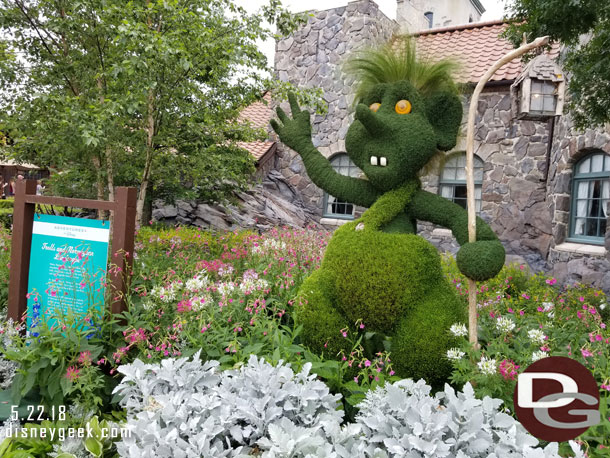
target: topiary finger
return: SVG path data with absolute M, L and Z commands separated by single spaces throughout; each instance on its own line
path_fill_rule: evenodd
M 277 106 L 276 111 L 278 117 L 283 124 L 285 124 L 289 121 L 290 121 L 289 117 L 286 114 L 281 107 Z
M 278 135 L 280 134 L 280 130 L 281 128 L 277 121 L 275 119 L 271 119 L 270 122 L 272 128 Z
M 301 110 L 298 104 L 297 99 L 294 93 L 290 92 L 288 95 L 289 102 L 291 109 L 292 116 L 294 117 L 301 112 Z

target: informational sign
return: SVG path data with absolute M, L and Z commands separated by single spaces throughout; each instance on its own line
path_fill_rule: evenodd
M 27 325 L 28 333 L 33 336 L 38 335 L 36 327 L 45 322 L 50 326 L 62 326 L 82 322 L 95 310 L 101 313 L 104 302 L 109 238 L 110 234 L 108 221 L 35 214 L 34 218 L 28 281 L 27 310 Z

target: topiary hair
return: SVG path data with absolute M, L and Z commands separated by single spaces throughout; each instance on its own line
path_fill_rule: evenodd
M 414 39 L 410 36 L 400 36 L 379 47 L 370 47 L 357 52 L 345 63 L 344 70 L 356 78 L 356 84 L 355 103 L 360 102 L 365 95 L 376 85 L 383 83 L 392 83 L 400 81 L 407 81 L 424 95 L 442 91 L 446 92 L 457 93 L 457 87 L 452 76 L 458 68 L 458 64 L 454 61 L 447 59 L 432 62 L 417 55 Z

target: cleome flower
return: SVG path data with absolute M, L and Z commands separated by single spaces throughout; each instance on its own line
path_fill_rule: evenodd
M 480 362 L 477 364 L 481 373 L 485 375 L 494 375 L 497 370 L 497 364 L 496 360 L 483 356 Z
M 532 353 L 532 362 L 535 362 L 541 359 L 549 356 L 546 352 L 542 351 L 537 351 Z
M 186 290 L 193 292 L 196 291 L 200 291 L 206 288 L 209 284 L 209 278 L 205 275 L 198 275 L 186 281 L 185 286 Z
M 512 331 L 515 327 L 516 326 L 515 322 L 511 319 L 506 317 L 499 317 L 496 322 L 496 329 L 501 332 L 503 333 L 507 333 Z
M 465 354 L 466 353 L 462 351 L 457 348 L 452 348 L 447 351 L 447 358 L 451 360 L 458 360 L 462 358 Z
M 538 344 L 542 344 L 546 341 L 546 336 L 541 329 L 532 329 L 528 331 L 528 336 L 530 340 L 534 343 Z
M 451 326 L 450 331 L 455 337 L 465 336 L 469 333 L 465 325 L 460 323 L 456 323 Z

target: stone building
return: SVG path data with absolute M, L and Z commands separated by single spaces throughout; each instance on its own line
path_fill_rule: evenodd
M 560 50 L 555 46 L 549 53 L 540 55 L 525 65 L 517 61 L 506 65 L 488 83 L 479 102 L 476 125 L 477 207 L 482 218 L 488 221 L 503 242 L 510 259 L 528 263 L 535 270 L 547 270 L 560 281 L 592 283 L 610 293 L 610 261 L 606 253 L 610 246 L 610 129 L 575 130 L 569 116 L 563 113 L 564 74 L 554 61 Z M 275 71 L 280 79 L 301 86 L 323 88 L 329 108 L 327 115 L 312 118 L 313 142 L 340 173 L 357 176 L 360 172 L 345 154 L 345 135 L 353 117 L 352 81 L 341 72 L 341 65 L 351 52 L 364 46 L 385 42 L 404 29 L 405 21 L 421 30 L 415 34 L 419 54 L 430 59 L 452 57 L 460 63 L 458 79 L 465 87 L 463 99 L 466 114 L 473 86 L 492 63 L 513 47 L 499 36 L 507 25 L 501 21 L 482 23 L 476 22 L 484 10 L 477 0 L 437 2 L 418 0 L 397 0 L 398 22 L 387 18 L 372 0 L 358 0 L 339 8 L 315 12 L 306 25 L 276 44 Z M 298 155 L 279 143 L 274 153 L 274 170 L 282 174 L 322 224 L 331 227 L 358 216 L 362 210 L 326 194 L 311 182 Z M 460 138 L 456 148 L 435 160 L 421 177 L 424 188 L 465 205 L 464 138 Z M 450 231 L 421 224 L 419 231 L 443 250 L 455 252 L 457 247 Z M 436 6 L 433 26 L 450 24 L 448 28 L 431 28 L 426 13 L 433 9 L 425 4 Z M 452 3 L 456 13 L 442 7 Z

